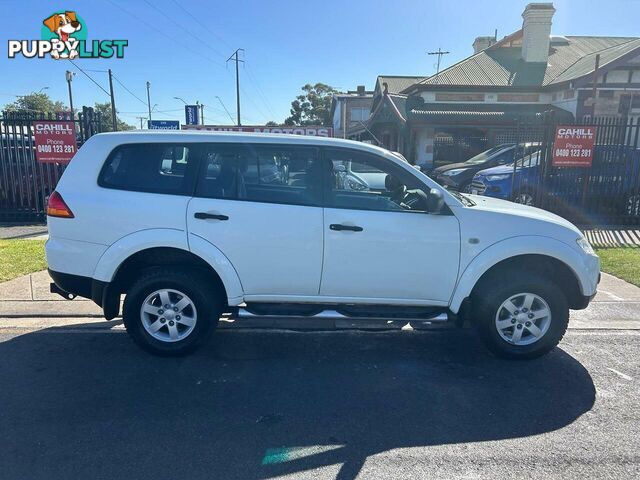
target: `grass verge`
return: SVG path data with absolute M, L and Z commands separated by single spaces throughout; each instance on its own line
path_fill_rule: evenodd
M 46 264 L 44 248 L 45 240 L 16 239 L 4 240 L 0 239 L 0 283 L 26 274 L 42 270 L 46 268 Z
M 597 254 L 601 257 L 601 270 L 624 280 L 635 285 L 640 286 L 640 248 L 621 247 L 619 248 L 606 248 L 596 249 Z

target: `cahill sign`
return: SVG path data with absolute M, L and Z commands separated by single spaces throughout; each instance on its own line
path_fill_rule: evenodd
M 68 163 L 74 155 L 77 149 L 74 122 L 70 121 L 35 121 L 32 123 L 34 135 L 36 160 L 40 163 Z
M 54 59 L 97 58 L 124 58 L 124 50 L 128 45 L 128 40 L 87 40 L 87 28 L 83 19 L 73 11 L 63 10 L 53 13 L 42 21 L 41 34 L 41 40 L 8 40 L 8 58 L 14 58 L 18 55 L 28 58 L 42 58 L 49 56 Z
M 594 147 L 596 136 L 596 128 L 593 126 L 557 126 L 553 150 L 552 166 L 557 167 L 583 167 L 587 168 L 592 166 Z

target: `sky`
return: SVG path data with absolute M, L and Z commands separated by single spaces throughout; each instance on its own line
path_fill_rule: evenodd
M 63 9 L 76 11 L 86 23 L 88 39 L 126 39 L 129 43 L 123 59 L 81 59 L 76 63 L 101 86 L 108 91 L 107 69 L 112 69 L 114 76 L 115 103 L 120 117 L 128 123 L 139 126 L 138 116 L 146 116 L 146 81 L 151 83 L 150 93 L 154 119 L 184 120 L 184 107 L 178 96 L 190 103 L 198 102 L 205 104 L 205 123 L 210 124 L 232 124 L 216 96 L 220 98 L 235 120 L 235 67 L 227 58 L 238 48 L 244 48 L 240 70 L 242 124 L 259 125 L 271 120 L 282 122 L 289 114 L 290 104 L 305 83 L 324 82 L 340 90 L 354 90 L 358 84 L 373 90 L 376 75 L 430 75 L 436 72 L 435 57 L 425 53 L 439 48 L 451 52 L 442 59 L 441 69 L 471 55 L 474 37 L 493 34 L 497 28 L 499 39 L 521 28 L 523 11 L 528 1 L 512 0 L 325 0 L 314 2 L 286 0 L 94 0 L 90 1 L 0 0 L 12 14 L 3 21 L 0 58 L 0 106 L 14 101 L 16 96 L 44 89 L 54 99 L 69 104 L 65 70 L 76 71 L 72 86 L 75 108 L 109 100 L 107 94 L 66 60 L 7 58 L 8 40 L 39 39 L 43 20 L 55 11 Z M 574 35 L 640 36 L 640 0 L 556 0 L 552 35 Z

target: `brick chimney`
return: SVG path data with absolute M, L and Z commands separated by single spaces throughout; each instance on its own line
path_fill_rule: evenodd
M 547 63 L 548 59 L 551 28 L 552 20 L 555 10 L 552 3 L 530 3 L 526 7 L 522 15 L 523 19 L 523 24 L 522 57 L 525 62 L 538 62 Z
M 472 45 L 474 50 L 474 54 L 478 53 L 484 50 L 494 44 L 496 40 L 494 36 L 478 36 L 474 41 Z

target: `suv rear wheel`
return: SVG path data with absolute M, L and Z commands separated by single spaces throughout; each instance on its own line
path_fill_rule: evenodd
M 222 294 L 208 278 L 199 272 L 167 267 L 148 269 L 132 286 L 127 293 L 123 310 L 123 318 L 127 331 L 138 345 L 154 354 L 165 356 L 179 356 L 189 354 L 208 339 L 217 324 L 223 308 Z
M 487 347 L 496 355 L 508 358 L 524 359 L 538 357 L 553 349 L 562 338 L 568 326 L 569 312 L 567 301 L 561 289 L 551 281 L 540 276 L 531 274 L 523 279 L 508 275 L 494 283 L 488 281 L 474 296 L 474 321 Z

